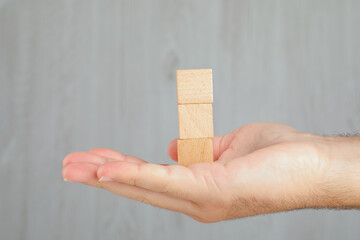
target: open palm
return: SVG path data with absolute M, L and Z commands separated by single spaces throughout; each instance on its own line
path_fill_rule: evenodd
M 309 135 L 297 131 L 289 126 L 272 123 L 252 123 L 239 128 L 228 134 L 214 138 L 214 163 L 199 163 L 187 167 L 175 165 L 166 165 L 152 164 L 138 158 L 107 149 L 94 149 L 87 152 L 78 152 L 70 154 L 63 161 L 63 176 L 67 181 L 84 183 L 88 185 L 105 189 L 118 195 L 163 208 L 183 213 L 200 222 L 212 222 L 272 212 L 316 206 L 316 202 L 309 202 L 308 199 L 313 199 L 314 189 L 321 178 L 324 167 L 321 160 L 322 156 L 313 140 Z M 176 139 L 169 144 L 168 153 L 173 160 L 177 159 Z

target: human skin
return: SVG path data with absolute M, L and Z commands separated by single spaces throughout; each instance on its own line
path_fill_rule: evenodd
M 227 134 L 214 137 L 214 162 L 193 164 L 187 167 L 177 165 L 157 164 L 152 164 L 133 156 L 129 156 L 109 149 L 94 149 L 87 152 L 75 152 L 66 156 L 63 162 L 63 177 L 66 181 L 77 182 L 107 190 L 121 196 L 145 203 L 185 214 L 200 222 L 208 223 L 261 214 L 306 208 L 360 208 L 360 137 L 324 137 L 300 132 L 286 125 L 271 123 L 252 123 L 239 128 Z M 177 145 L 175 139 L 169 144 L 168 151 L 170 158 L 177 161 Z

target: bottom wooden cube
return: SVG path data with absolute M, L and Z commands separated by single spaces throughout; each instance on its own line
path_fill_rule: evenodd
M 188 166 L 192 164 L 204 162 L 212 162 L 213 160 L 213 139 L 211 138 L 197 138 L 195 139 L 180 139 L 177 141 L 178 151 L 178 163 L 179 165 Z

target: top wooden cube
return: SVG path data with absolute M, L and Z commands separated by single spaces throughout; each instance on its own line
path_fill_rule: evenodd
M 213 96 L 212 73 L 212 69 L 194 69 L 192 70 L 177 70 L 177 84 L 178 104 L 209 104 L 213 103 Z

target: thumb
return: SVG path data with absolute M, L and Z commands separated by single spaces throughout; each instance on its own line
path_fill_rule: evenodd
M 177 140 L 179 139 L 175 139 L 171 141 L 168 145 L 168 154 L 171 159 L 175 161 L 179 160 L 178 159 L 177 150 Z
M 228 139 L 227 135 L 223 135 L 219 136 L 215 136 L 213 139 L 213 151 L 214 161 L 218 160 L 218 159 L 225 150 L 229 147 L 230 143 L 229 141 L 224 141 L 224 139 L 222 138 Z M 168 146 L 168 154 L 171 159 L 175 161 L 179 160 L 178 159 L 177 148 L 177 140 L 179 139 L 175 139 L 171 141 Z

